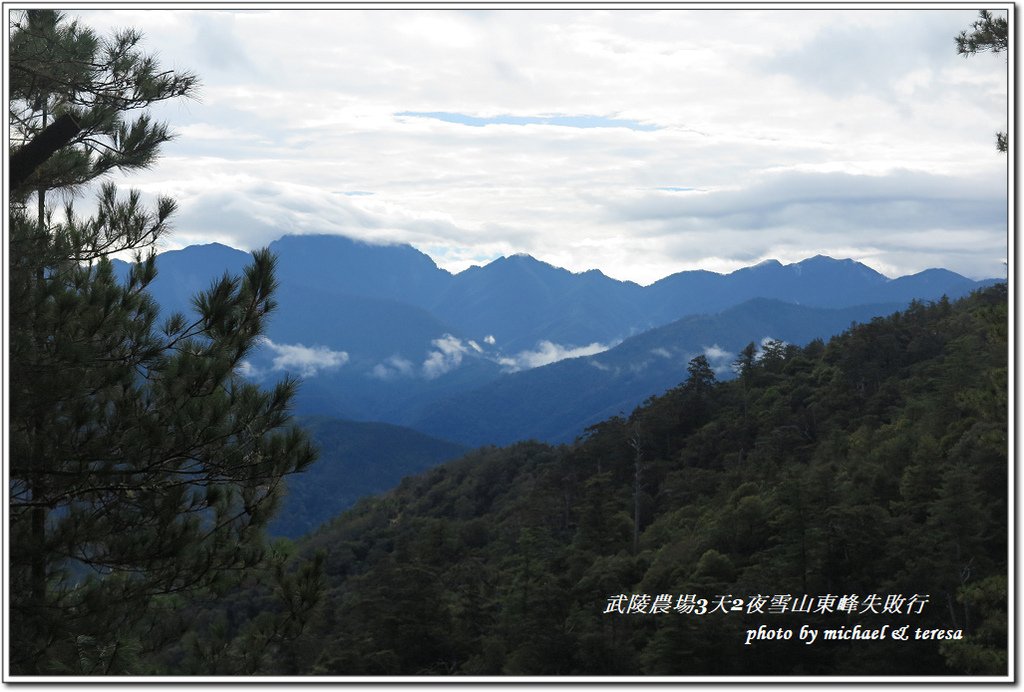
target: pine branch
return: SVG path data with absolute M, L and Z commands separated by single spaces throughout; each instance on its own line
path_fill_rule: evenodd
M 23 186 L 30 176 L 57 151 L 68 144 L 81 130 L 81 124 L 69 113 L 65 113 L 31 140 L 28 144 L 18 150 L 11 156 L 9 190 L 12 194 Z

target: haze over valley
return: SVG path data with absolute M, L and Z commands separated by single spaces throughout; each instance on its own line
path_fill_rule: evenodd
M 362 495 L 387 489 L 403 477 L 477 445 L 503 445 L 530 439 L 553 443 L 571 443 L 590 426 L 612 417 L 626 415 L 651 396 L 660 395 L 685 379 L 687 363 L 697 355 L 705 356 L 719 379 L 733 378 L 736 355 L 748 344 L 776 340 L 801 346 L 906 307 L 910 301 L 960 297 L 997 280 L 974 281 L 940 268 L 891 279 L 854 260 L 816 256 L 788 265 L 772 260 L 726 274 L 703 271 L 679 271 L 647 286 L 614 280 L 595 270 L 575 274 L 520 253 L 452 274 L 409 245 L 372 245 L 339 235 L 285 236 L 269 244 L 278 261 L 278 304 L 261 345 L 243 362 L 242 375 L 257 383 L 271 383 L 287 373 L 303 380 L 294 404 L 297 414 L 317 417 L 316 433 L 329 438 L 332 424 L 354 431 L 359 423 L 397 425 L 437 442 L 406 445 L 409 450 L 447 444 L 449 453 L 412 454 L 397 461 L 373 441 L 355 451 L 356 467 L 375 469 L 373 482 L 365 484 L 347 471 L 342 453 L 327 452 L 317 467 L 335 466 L 332 478 L 346 478 L 344 494 L 291 493 L 278 526 L 316 526 L 313 519 L 296 520 L 289 512 L 326 520 Z M 191 310 L 191 298 L 226 272 L 238 274 L 250 260 L 250 254 L 217 243 L 161 253 L 152 292 L 166 312 Z M 313 474 L 291 480 L 296 487 L 324 490 Z M 352 439 L 365 439 L 372 426 Z

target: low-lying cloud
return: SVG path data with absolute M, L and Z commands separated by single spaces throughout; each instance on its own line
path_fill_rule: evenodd
M 323 346 L 316 346 L 308 347 L 301 344 L 277 344 L 266 338 L 263 345 L 275 354 L 272 360 L 271 369 L 277 371 L 288 371 L 297 373 L 300 377 L 312 377 L 324 370 L 332 370 L 340 367 L 349 361 L 349 354 L 344 351 L 335 351 Z
M 459 368 L 467 356 L 482 358 L 499 364 L 507 374 L 543 366 L 566 359 L 593 355 L 606 351 L 616 344 L 593 343 L 583 346 L 566 346 L 546 340 L 540 341 L 535 349 L 522 351 L 510 356 L 490 351 L 488 347 L 495 345 L 495 339 L 491 334 L 480 340 L 459 338 L 448 333 L 431 341 L 431 348 L 419 368 L 406 358 L 396 355 L 374 366 L 370 373 L 371 377 L 383 380 L 390 380 L 419 375 L 428 380 L 436 379 Z
M 274 372 L 290 372 L 305 378 L 313 377 L 326 370 L 334 370 L 346 364 L 349 360 L 349 354 L 344 351 L 336 351 L 324 346 L 318 345 L 308 347 L 300 343 L 292 344 L 279 344 L 264 336 L 260 341 L 261 351 L 256 354 L 255 360 L 243 360 L 238 364 L 237 371 L 241 376 L 251 380 L 260 380 Z M 269 354 L 270 366 L 262 365 Z
M 450 334 L 445 334 L 441 338 L 431 341 L 434 348 L 428 355 L 422 366 L 423 375 L 428 379 L 434 379 L 461 366 L 463 356 L 468 352 L 468 347 L 458 338 Z
M 371 372 L 371 376 L 383 380 L 389 380 L 413 375 L 415 370 L 414 364 L 409 360 L 397 355 L 395 355 L 385 361 L 374 366 Z
M 708 360 L 709 364 L 717 375 L 720 375 L 732 372 L 732 364 L 735 354 L 723 349 L 716 344 L 708 347 L 704 347 L 703 354 Z
M 536 349 L 531 351 L 522 351 L 510 357 L 500 357 L 497 362 L 504 367 L 507 372 L 516 372 L 543 366 L 566 359 L 594 355 L 606 351 L 615 344 L 601 344 L 596 342 L 580 347 L 565 346 L 546 340 L 539 342 Z

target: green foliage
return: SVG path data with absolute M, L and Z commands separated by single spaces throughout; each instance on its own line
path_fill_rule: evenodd
M 1008 631 L 1007 599 L 1008 583 L 1006 575 L 994 575 L 981 581 L 962 588 L 957 598 L 959 603 L 974 610 L 977 622 L 972 629 L 971 635 L 962 641 L 951 641 L 943 643 L 940 650 L 952 668 L 972 674 L 993 675 L 1008 675 L 1008 652 L 1006 646 Z
M 155 102 L 193 95 L 199 81 L 192 74 L 162 70 L 156 60 L 140 51 L 141 33 L 129 28 L 104 38 L 57 10 L 13 10 L 10 21 L 9 72 L 10 101 L 9 110 L 12 146 L 21 147 L 39 135 L 57 116 L 70 115 L 78 125 L 78 132 L 31 176 L 22 190 L 12 191 L 14 200 L 34 190 L 69 189 L 89 182 L 109 171 L 149 167 L 154 162 L 160 145 L 172 137 L 166 124 L 155 122 L 143 110 Z
M 128 124 L 127 113 L 191 91 L 195 78 L 160 71 L 156 63 L 136 50 L 139 34 L 127 30 L 106 41 L 52 10 L 15 12 L 11 37 L 11 125 L 14 143 L 36 136 L 54 112 L 70 111 L 82 125 L 81 134 L 42 163 L 25 188 L 12 191 L 8 276 L 10 296 L 9 536 L 10 663 L 15 674 L 115 674 L 151 672 L 150 654 L 180 634 L 186 595 L 224 593 L 249 570 L 266 563 L 261 531 L 279 501 L 283 476 L 304 469 L 316 456 L 304 433 L 290 425 L 289 406 L 297 382 L 286 379 L 268 392 L 246 383 L 235 372 L 257 341 L 274 306 L 274 257 L 260 250 L 241 277 L 225 276 L 196 298 L 197 319 L 172 314 L 160 325 L 157 306 L 146 290 L 156 275 L 152 244 L 166 232 L 175 203 L 160 199 L 154 211 L 145 210 L 137 192 L 121 197 L 111 184 L 100 186 L 96 215 L 82 220 L 69 205 L 60 216 L 45 206 L 45 191 L 58 187 L 73 191 L 107 171 L 148 166 L 169 134 L 143 114 Z M 278 579 L 290 612 L 307 609 L 316 579 L 302 570 L 301 585 Z M 138 257 L 125 283 L 116 279 L 109 254 L 133 249 Z M 34 189 L 39 200 L 34 216 L 23 201 Z
M 309 672 L 328 674 L 448 675 L 943 674 L 1006 673 L 1007 287 L 997 286 L 956 303 L 915 304 L 907 311 L 857 327 L 826 344 L 817 341 L 804 348 L 766 343 L 760 358 L 751 347 L 738 380 L 715 383 L 696 358 L 684 383 L 631 413 L 594 426 L 574 445 L 555 448 L 534 443 L 484 449 L 404 482 L 390 494 L 366 500 L 296 546 L 299 554 L 322 549 L 330 587 L 324 606 L 327 617 L 310 624 Z M 763 623 L 787 627 L 888 623 L 873 616 L 708 614 L 643 616 L 604 612 L 610 597 L 633 593 L 747 597 L 757 594 L 928 594 L 923 612 L 906 618 L 915 626 L 965 630 L 963 642 L 912 641 L 895 657 L 892 642 L 762 643 L 744 648 L 744 631 Z
M 963 31 L 955 38 L 958 54 L 968 56 L 983 52 L 999 53 L 1008 50 L 1008 23 L 1006 17 L 995 17 L 990 10 L 979 10 L 979 19 L 972 24 L 970 33 Z
M 1008 50 L 1008 22 L 1006 17 L 997 17 L 988 10 L 979 10 L 979 18 L 971 26 L 970 32 L 965 30 L 955 37 L 958 54 L 968 57 L 979 53 L 988 52 L 998 54 Z M 1008 146 L 1008 136 L 1006 132 L 997 132 L 996 137 L 996 147 L 998 151 L 1006 153 Z
M 194 602 L 186 610 L 190 619 L 189 628 L 180 641 L 174 642 L 158 655 L 149 659 L 160 672 L 171 671 L 176 674 L 229 675 L 253 675 L 271 670 L 294 675 L 311 663 L 302 655 L 307 643 L 306 630 L 311 620 L 319 616 L 324 587 L 323 554 L 318 553 L 300 564 L 289 564 L 286 546 L 277 543 L 265 562 L 264 569 L 248 571 L 241 589 L 249 597 L 241 604 L 230 595 L 217 599 L 217 608 L 210 619 L 202 620 L 202 601 Z

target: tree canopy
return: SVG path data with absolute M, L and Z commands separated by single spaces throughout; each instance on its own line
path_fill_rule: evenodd
M 983 52 L 999 53 L 1008 50 L 1008 22 L 1006 17 L 997 17 L 988 10 L 979 10 L 979 19 L 972 24 L 970 32 L 964 30 L 955 38 L 958 54 L 968 56 Z
M 1008 26 L 1007 18 L 994 15 L 990 10 L 979 10 L 979 19 L 972 24 L 970 31 L 964 30 L 955 37 L 957 53 L 966 57 L 986 52 L 997 54 L 1007 51 L 1009 47 Z M 997 150 L 1001 152 L 1007 152 L 1008 141 L 1006 132 L 997 132 L 996 141 Z
M 133 29 L 121 30 L 109 37 L 102 37 L 60 11 L 40 9 L 13 13 L 10 21 L 9 80 L 10 96 L 9 113 L 12 147 L 12 190 L 68 188 L 87 183 L 109 171 L 143 168 L 153 164 L 160 145 L 172 138 L 168 125 L 153 121 L 145 110 L 155 102 L 194 95 L 199 80 L 192 74 L 161 69 L 155 58 L 140 51 L 141 33 Z M 25 149 L 50 127 L 58 123 L 63 125 L 40 154 L 34 165 L 21 170 L 15 165 L 24 160 Z
M 10 564 L 10 659 L 12 672 L 26 674 L 139 672 L 144 651 L 163 646 L 185 595 L 222 591 L 266 557 L 261 530 L 277 503 L 283 475 L 304 469 L 316 454 L 303 432 L 290 425 L 289 404 L 298 383 L 287 378 L 268 392 L 245 382 L 235 372 L 257 341 L 274 306 L 274 257 L 260 250 L 241 277 L 225 276 L 195 298 L 193 314 L 162 315 L 146 289 L 155 276 L 155 243 L 167 233 L 175 202 L 163 198 L 150 210 L 137 192 L 121 195 L 102 175 L 152 165 L 171 130 L 151 119 L 145 108 L 161 100 L 192 95 L 197 78 L 164 70 L 138 48 L 142 35 L 129 29 L 103 39 L 58 11 L 29 9 L 12 14 L 10 53 L 12 162 L 28 150 L 31 155 L 12 186 L 8 279 L 10 294 Z M 54 190 L 96 193 L 96 212 L 84 218 L 73 198 L 56 210 L 46 194 Z M 110 255 L 132 250 L 137 260 L 124 280 L 115 275 Z M 69 125 L 57 137 L 50 128 L 62 119 Z

